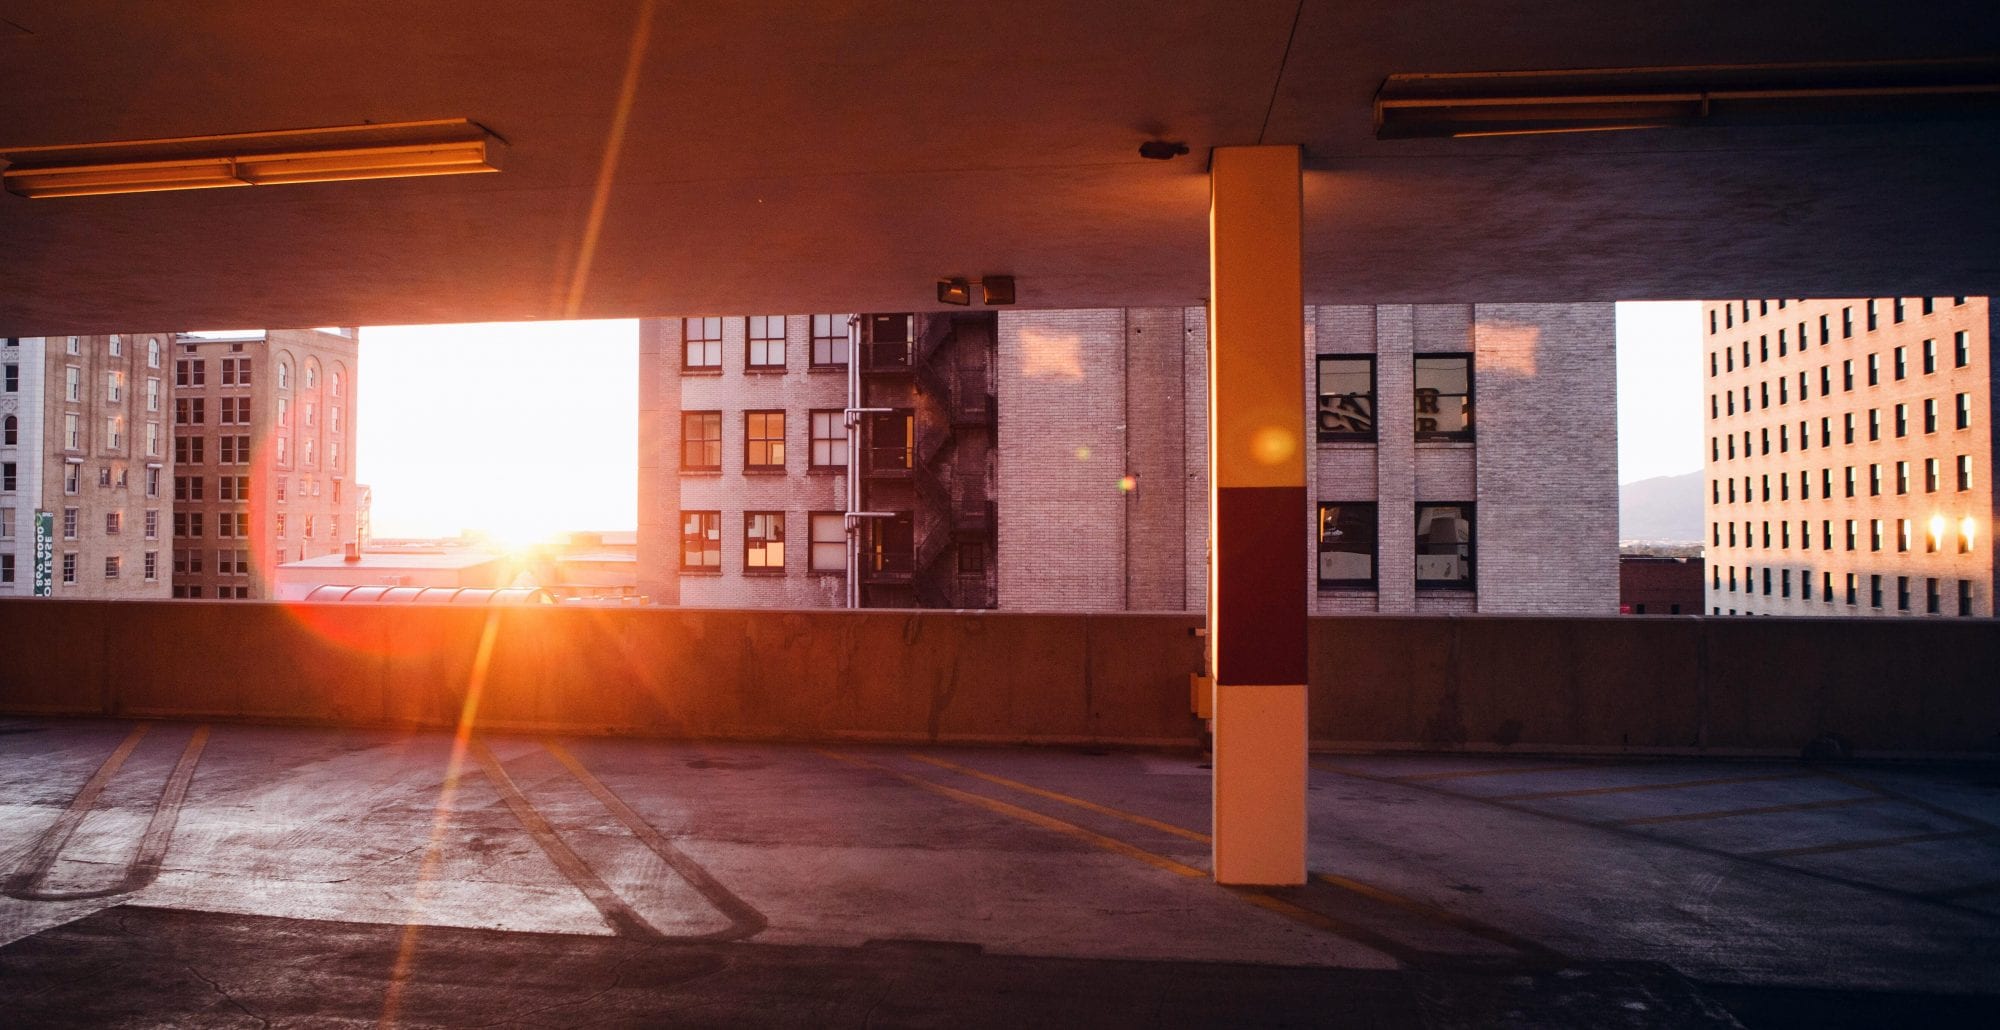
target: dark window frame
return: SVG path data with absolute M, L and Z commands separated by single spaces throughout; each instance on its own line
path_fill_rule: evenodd
M 787 460 L 786 434 L 788 430 L 786 412 L 782 409 L 755 409 L 743 411 L 744 457 L 744 472 L 781 472 L 786 468 Z M 771 450 L 775 446 L 777 460 L 758 462 L 752 458 L 761 446 L 768 458 Z M 764 417 L 766 436 L 752 436 L 753 419 Z M 778 434 L 774 437 L 769 435 L 769 420 L 772 415 L 778 418 Z
M 719 373 L 722 369 L 722 352 L 724 336 L 722 325 L 724 319 L 719 316 L 682 317 L 681 336 L 682 372 Z M 702 361 L 695 361 L 692 346 L 698 343 L 702 346 Z M 699 324 L 704 335 L 697 337 L 690 334 L 690 327 Z M 714 361 L 706 360 L 711 344 L 713 348 Z M 714 337 L 706 335 L 712 324 Z
M 720 472 L 723 466 L 722 443 L 722 412 L 718 410 L 682 411 L 681 456 L 680 467 L 682 471 L 701 472 Z M 691 447 L 702 446 L 704 458 L 707 448 L 713 445 L 716 460 L 712 463 L 689 461 Z M 712 437 L 705 433 L 698 437 L 690 434 L 693 427 L 699 419 L 703 429 L 713 425 L 714 432 Z
M 845 368 L 848 364 L 848 355 L 844 354 L 839 360 L 834 360 L 832 354 L 836 343 L 843 352 L 850 349 L 851 341 L 848 329 L 848 316 L 831 313 L 818 313 L 810 316 L 809 321 L 810 342 L 809 347 L 809 369 L 834 369 Z M 821 335 L 821 319 L 826 319 L 827 335 Z M 822 343 L 826 344 L 826 358 L 822 358 Z
M 824 575 L 844 575 L 846 571 L 847 555 L 847 537 L 844 512 L 836 510 L 816 510 L 807 512 L 808 545 L 806 570 L 809 574 Z M 837 540 L 823 541 L 813 535 L 816 522 L 826 516 L 840 520 L 840 536 Z M 821 568 L 816 562 L 816 549 L 823 544 L 837 544 L 840 549 L 840 560 L 837 566 L 832 568 Z
M 744 368 L 748 371 L 783 371 L 786 367 L 786 315 L 748 315 L 743 318 L 745 331 L 744 352 Z M 770 323 L 774 318 L 777 326 L 777 336 L 756 335 L 758 322 L 762 319 L 764 331 L 768 334 Z M 761 363 L 754 360 L 756 345 L 764 344 L 766 361 Z M 777 362 L 769 361 L 772 343 L 776 344 Z
M 1415 438 L 1420 441 L 1443 441 L 1470 442 L 1476 439 L 1477 416 L 1476 387 L 1476 362 L 1474 352 L 1424 352 L 1412 354 L 1413 406 L 1415 410 L 1414 425 L 1422 426 L 1422 388 L 1416 385 L 1418 378 L 1418 363 L 1428 359 L 1463 359 L 1465 363 L 1465 394 L 1437 393 L 1438 401 L 1454 396 L 1463 398 L 1463 428 L 1455 430 L 1432 430 L 1416 429 Z
M 717 510 L 685 510 L 680 513 L 681 528 L 680 567 L 682 572 L 721 572 L 721 512 Z M 688 562 L 690 541 L 696 541 L 705 545 L 700 548 L 705 560 L 695 563 Z M 713 530 L 714 553 L 715 557 L 712 563 L 705 559 L 710 549 L 706 546 L 711 526 Z M 690 519 L 698 520 L 690 531 Z
M 1337 533 L 1343 524 L 1353 526 L 1365 520 L 1368 532 L 1366 543 L 1369 575 L 1365 577 L 1327 577 L 1323 574 L 1324 562 L 1316 558 L 1315 574 L 1318 590 L 1379 590 L 1380 554 L 1380 524 L 1378 503 L 1373 501 L 1322 501 L 1316 506 L 1317 522 L 1315 534 L 1316 554 L 1338 553 L 1357 554 L 1362 552 L 1352 548 L 1328 547 L 1328 532 L 1330 527 Z M 1341 520 L 1339 516 L 1350 511 L 1357 516 L 1357 520 Z M 1334 523 L 1329 527 L 1328 514 L 1334 512 Z
M 743 570 L 745 575 L 764 576 L 783 575 L 787 569 L 785 512 L 776 510 L 745 510 L 744 516 L 743 551 Z M 753 564 L 753 553 L 761 549 L 765 551 L 764 558 L 769 561 L 768 547 L 773 544 L 779 548 L 777 564 Z M 776 534 L 752 535 L 758 518 L 768 518 L 776 520 L 771 524 Z
M 1314 363 L 1315 391 L 1315 423 L 1318 440 L 1322 442 L 1375 442 L 1378 438 L 1378 418 L 1379 372 L 1375 354 L 1317 354 Z M 1368 390 L 1365 396 L 1366 411 L 1360 413 L 1369 421 L 1365 430 L 1328 428 L 1328 415 L 1337 416 L 1342 409 L 1329 410 L 1327 403 L 1329 398 L 1352 398 L 1354 394 L 1328 394 L 1324 385 L 1324 363 L 1329 361 L 1344 362 L 1365 362 L 1368 369 Z
M 1421 561 L 1417 562 L 1416 586 L 1418 590 L 1463 591 L 1476 591 L 1478 562 L 1477 555 L 1477 515 L 1476 502 L 1434 501 L 1415 504 L 1416 527 L 1421 530 L 1425 508 L 1455 508 L 1460 510 L 1468 527 L 1467 539 L 1463 542 L 1466 575 L 1459 579 L 1425 579 L 1421 573 Z M 1425 541 L 1419 535 L 1416 555 L 1420 560 L 1424 555 Z
M 808 415 L 808 470 L 845 470 L 848 464 L 847 460 L 820 462 L 819 457 L 822 442 L 827 445 L 826 452 L 831 458 L 835 446 L 846 449 L 850 443 L 846 427 L 843 409 L 810 409 Z M 830 436 L 818 436 L 822 416 L 832 416 L 831 423 L 836 432 Z

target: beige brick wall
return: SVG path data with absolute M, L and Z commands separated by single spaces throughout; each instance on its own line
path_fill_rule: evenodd
M 810 471 L 810 412 L 846 407 L 847 370 L 810 368 L 811 315 L 787 315 L 784 371 L 750 371 L 745 368 L 746 319 L 740 315 L 723 318 L 722 371 L 689 373 L 681 368 L 681 319 L 653 318 L 642 322 L 641 379 L 655 394 L 641 399 L 641 464 L 642 509 L 640 544 L 641 591 L 660 603 L 716 607 L 835 608 L 844 604 L 845 576 L 809 572 L 809 513 L 846 510 L 846 475 Z M 696 572 L 680 570 L 680 518 L 683 511 L 720 511 L 722 540 L 720 572 Z M 722 412 L 722 468 L 720 472 L 681 471 L 681 413 L 707 410 Z M 745 472 L 745 411 L 785 411 L 785 461 L 783 472 Z M 746 572 L 744 549 L 745 513 L 767 511 L 785 513 L 785 566 L 782 573 Z
M 1993 615 L 1992 310 L 1985 298 L 1931 298 L 1932 312 L 1924 313 L 1925 298 L 1902 298 L 1903 318 L 1896 320 L 1897 298 L 1874 298 L 1875 328 L 1869 328 L 1869 298 L 1777 301 L 1737 300 L 1708 302 L 1702 314 L 1706 475 L 1704 484 L 1710 612 L 1804 616 L 1923 617 L 1929 579 L 1939 580 L 1941 616 L 1956 617 L 1958 581 L 1971 582 L 1974 615 Z M 1973 553 L 1958 554 L 1959 523 L 1969 515 L 1975 522 Z M 1972 490 L 1957 490 L 1957 462 L 1964 455 L 1973 462 Z M 1956 397 L 1967 395 L 1973 415 L 1969 429 L 1956 429 Z M 1937 553 L 1926 548 L 1933 517 L 1944 518 L 1946 535 Z M 1954 336 L 1966 332 L 1970 362 L 1961 369 L 1954 361 Z M 1937 429 L 1924 432 L 1925 401 L 1937 404 Z M 1938 490 L 1925 488 L 1928 459 L 1939 462 Z M 1898 610 L 1899 577 L 1909 579 L 1910 609 Z M 1924 372 L 1924 341 L 1935 342 L 1936 370 Z M 1909 525 L 1909 551 L 1900 550 L 1899 519 Z M 1907 467 L 1907 493 L 1898 493 L 1897 463 Z M 1906 434 L 1896 434 L 1896 407 L 1905 406 Z M 1856 604 L 1846 603 L 1847 576 L 1855 576 Z M 1873 605 L 1873 577 L 1882 579 L 1882 606 Z M 1845 419 L 1854 417 L 1854 443 L 1845 443 Z M 1869 439 L 1870 412 L 1880 420 L 1878 438 Z M 1896 349 L 1904 352 L 1904 375 L 1896 376 Z M 1880 476 L 1880 494 L 1871 494 L 1871 468 Z M 1848 470 L 1854 470 L 1855 495 L 1846 496 Z M 1823 444 L 1822 419 L 1831 428 L 1832 446 Z M 1834 598 L 1825 598 L 1825 576 L 1833 577 Z M 1854 523 L 1855 548 L 1847 548 L 1848 523 Z M 1876 361 L 1875 383 L 1869 383 L 1869 358 Z M 1767 568 L 1773 584 L 1767 594 L 1762 586 Z M 1831 390 L 1822 394 L 1822 367 Z M 1873 549 L 1878 524 L 1883 546 Z M 1830 471 L 1833 495 L 1823 490 Z

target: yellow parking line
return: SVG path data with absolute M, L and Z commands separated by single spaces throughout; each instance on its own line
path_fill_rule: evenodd
M 1669 790 L 1699 787 L 1801 779 L 1813 776 L 1811 772 L 1787 772 L 1775 774 L 1762 774 L 1655 783 L 1648 783 L 1502 795 L 1486 795 L 1485 800 L 1511 802 Z
M 1209 872 L 1056 818 L 1000 800 L 964 791 L 854 756 L 815 748 L 817 754 L 844 763 L 885 773 L 921 789 L 1065 835 L 1189 879 L 1207 879 Z M 1264 892 L 1229 887 L 1230 893 L 1256 906 L 1301 923 L 1336 934 L 1405 963 L 1422 960 L 1422 953 L 1375 932 L 1303 907 Z
M 1203 844 L 1211 843 L 1212 838 L 1207 834 L 1052 791 L 980 771 L 942 759 L 915 753 L 908 753 L 907 757 L 1015 790 L 1078 807 Z

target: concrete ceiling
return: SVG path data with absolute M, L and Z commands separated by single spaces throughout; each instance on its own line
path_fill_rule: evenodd
M 53 200 L 0 196 L 0 332 L 12 335 L 154 326 L 377 324 L 671 313 L 929 308 L 939 274 L 1014 273 L 1024 307 L 1199 302 L 1206 285 L 1204 154 L 1214 145 L 1302 143 L 1308 156 L 1306 298 L 1318 302 L 1547 300 L 1991 292 L 2000 281 L 2000 128 L 1983 121 L 1782 129 L 1695 129 L 1508 139 L 1376 141 L 1370 100 L 1388 73 L 1958 57 L 2000 54 L 2000 7 L 1896 5 L 1670 0 L 1639 6 L 1568 0 L 1493 2 L 1080 3 L 1045 0 L 971 6 L 908 2 L 665 4 L 652 8 L 627 126 L 586 276 L 580 256 L 642 2 L 320 0 L 285 10 L 233 1 L 0 0 L 0 148 L 450 117 L 475 118 L 508 140 L 501 174 Z M 1156 135 L 1187 141 L 1194 154 L 1167 163 L 1139 159 L 1137 143 Z

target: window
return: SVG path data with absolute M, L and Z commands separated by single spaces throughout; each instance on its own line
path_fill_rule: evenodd
M 1879 519 L 1870 519 L 1870 550 L 1877 553 L 1883 549 L 1883 522 Z
M 289 390 L 291 385 L 290 364 L 281 360 L 277 366 L 277 385 L 280 390 Z
M 1897 552 L 1907 552 L 1911 549 L 1912 539 L 1912 526 L 1910 520 L 1901 518 L 1896 520 Z
M 1970 427 L 1972 414 L 1971 407 L 1971 397 L 1969 393 L 1958 393 L 1956 397 L 1956 414 L 1955 429 L 1966 429 Z
M 810 413 L 810 468 L 844 468 L 848 460 L 848 439 L 844 424 L 844 413 L 839 410 L 818 410 Z
M 204 477 L 198 476 L 175 476 L 174 481 L 174 500 L 179 501 L 196 501 L 203 500 L 204 482 Z
M 844 573 L 846 564 L 845 519 L 840 512 L 814 512 L 809 515 L 809 571 L 817 573 Z
M 0 389 L 7 393 L 18 393 L 20 386 L 20 367 L 18 363 L 6 363 L 0 373 Z
M 145 428 L 145 454 L 149 457 L 158 457 L 161 453 L 161 440 L 160 423 L 148 421 Z
M 1879 463 L 1870 463 L 1869 468 L 1869 496 L 1879 496 L 1881 492 L 1881 469 Z
M 81 419 L 78 414 L 73 412 L 64 414 L 64 447 L 69 450 L 81 450 L 83 446 L 81 435 Z
M 1321 503 L 1318 507 L 1318 585 L 1320 589 L 1374 589 L 1377 585 L 1377 506 L 1373 503 L 1337 503 Z
M 1877 330 L 1879 322 L 1879 301 L 1873 297 L 1866 301 L 1866 329 L 1871 332 Z
M 1850 358 L 1842 361 L 1843 381 L 1843 391 L 1851 391 L 1854 389 L 1854 377 L 1853 362 Z
M 1900 460 L 1895 463 L 1896 487 L 1896 494 L 1901 495 L 1907 494 L 1909 485 L 1909 465 L 1907 461 Z
M 1928 434 L 1935 433 L 1937 429 L 1937 402 L 1935 398 L 1927 398 L 1924 403 L 1924 432 Z
M 64 490 L 66 494 L 74 495 L 80 491 L 81 471 L 81 462 L 66 462 L 64 482 Z
M 105 534 L 110 535 L 119 535 L 122 531 L 122 512 L 113 511 L 105 514 Z
M 1870 353 L 1867 358 L 1867 385 L 1872 386 L 1879 385 L 1879 354 Z
M 1883 577 L 1879 574 L 1872 574 L 1870 578 L 1870 606 L 1878 609 L 1883 607 Z
M 1473 435 L 1473 414 L 1472 355 L 1416 355 L 1414 361 L 1416 433 L 1418 439 L 1471 439 Z
M 78 555 L 74 552 L 67 552 L 62 556 L 61 571 L 61 581 L 66 584 L 73 584 L 77 582 Z
M 683 452 L 681 465 L 684 470 L 719 471 L 722 464 L 722 444 L 721 413 L 716 411 L 691 411 L 683 413 Z
M 205 398 L 176 398 L 175 413 L 175 424 L 180 425 L 205 425 Z
M 1317 435 L 1323 441 L 1375 439 L 1375 362 L 1372 356 L 1323 356 L 1317 357 Z
M 1854 552 L 1857 548 L 1857 524 L 1855 519 L 1847 519 L 1845 523 L 1845 550 Z
M 1906 437 L 1908 429 L 1908 415 L 1907 404 L 1899 403 L 1894 407 L 1894 435 L 1899 438 Z
M 19 445 L 19 418 L 14 415 L 6 415 L 4 420 L 0 420 L 0 445 L 11 446 Z
M 718 317 L 686 318 L 682 319 L 683 335 L 683 370 L 720 370 L 722 361 L 722 319 Z
M 161 472 L 159 466 L 150 466 L 146 470 L 145 497 L 156 498 L 160 496 Z
M 812 334 L 810 364 L 814 367 L 826 367 L 845 366 L 848 362 L 849 341 L 848 328 L 849 316 L 840 314 L 815 314 L 810 317 Z
M 1960 578 L 1957 582 L 1957 597 L 1958 607 L 1957 614 L 1962 617 L 1973 615 L 1972 594 L 1972 581 Z
M 67 507 L 63 509 L 62 526 L 62 537 L 66 540 L 78 540 L 80 509 L 75 507 Z
M 104 565 L 104 578 L 109 579 L 119 578 L 122 565 L 122 557 L 115 555 L 105 556 Z
M 303 387 L 309 391 L 318 387 L 318 365 L 315 359 L 308 358 L 303 370 Z
M 1879 440 L 1880 436 L 1881 424 L 1879 409 L 1871 408 L 1868 412 L 1868 438 L 1871 442 Z
M 683 537 L 682 566 L 684 570 L 720 571 L 720 511 L 690 511 L 682 513 Z
M 1930 577 L 1926 579 L 1926 612 L 1930 614 L 1941 614 L 1941 601 L 1938 578 Z
M 1935 339 L 1924 339 L 1922 347 L 1922 371 L 1926 374 L 1935 373 L 1936 369 L 1937 348 Z
M 159 535 L 160 513 L 158 509 L 148 509 L 144 512 L 143 525 L 145 539 L 152 540 L 157 539 Z
M 1858 575 L 1854 573 L 1847 573 L 1845 579 L 1845 603 L 1851 606 L 1855 606 L 1857 602 Z
M 0 553 L 0 583 L 15 583 L 15 555 L 9 551 L 8 553 Z
M 746 572 L 781 572 L 785 566 L 784 545 L 784 514 L 780 512 L 745 512 L 744 563 Z
M 753 315 L 746 318 L 746 367 L 754 369 L 782 369 L 785 365 L 785 318 L 781 315 Z
M 1968 366 L 1970 356 L 1969 349 L 1969 333 L 1965 331 L 1959 331 L 1954 334 L 1954 363 L 1955 367 L 1963 368 Z
M 175 365 L 175 386 L 180 387 L 196 387 L 205 385 L 205 359 L 178 359 Z
M 316 535 L 316 515 L 309 514 L 304 517 L 303 534 L 303 538 L 309 540 L 314 539 Z
M 785 463 L 785 413 L 781 411 L 745 412 L 745 470 L 783 469 Z
M 152 369 L 161 367 L 162 354 L 160 342 L 157 337 L 149 337 L 147 345 L 147 366 Z
M 275 524 L 274 529 L 275 537 L 279 539 L 284 539 L 287 534 L 287 518 L 286 514 L 281 512 L 275 515 Z
M 1471 588 L 1474 581 L 1474 533 L 1473 506 L 1470 502 L 1449 504 L 1418 504 L 1416 514 L 1416 580 L 1420 587 Z
M 1957 490 L 1962 491 L 1972 490 L 1972 461 L 1970 455 L 1959 455 L 1956 460 L 1957 472 Z

